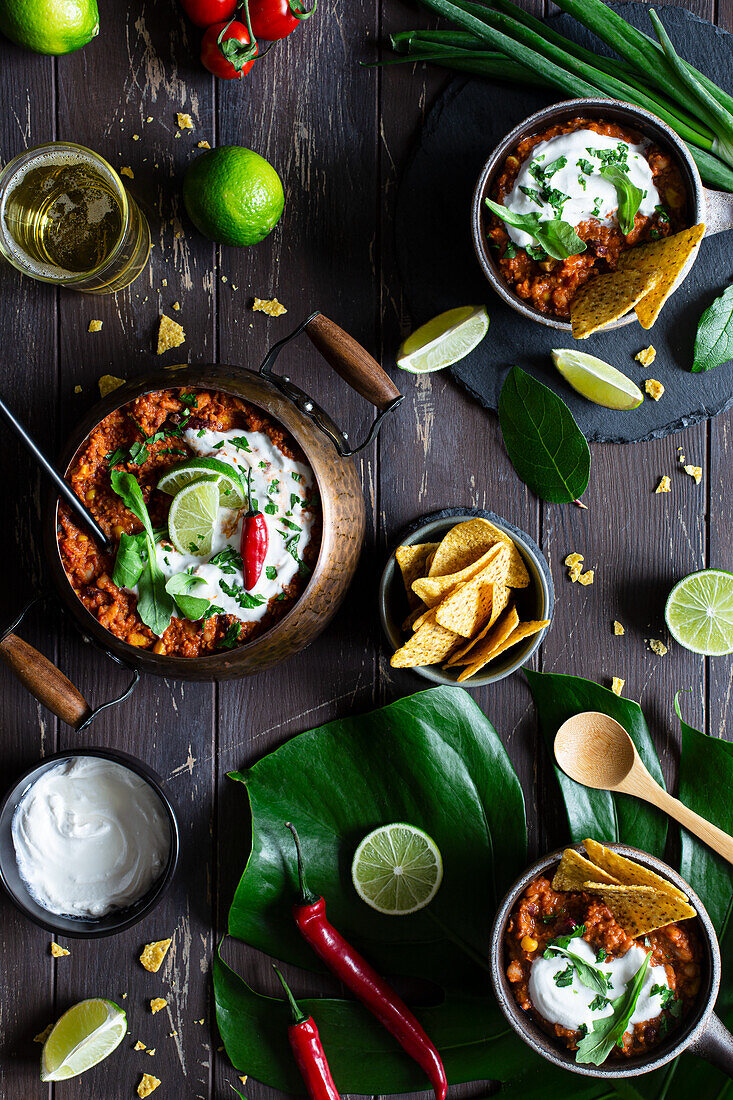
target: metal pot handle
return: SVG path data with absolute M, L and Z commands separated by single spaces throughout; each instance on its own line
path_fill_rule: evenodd
M 705 221 L 706 225 L 705 236 L 710 236 L 729 229 L 733 228 L 733 194 L 705 188 L 704 192 L 705 200 Z
M 723 1024 L 715 1013 L 711 1013 L 703 1032 L 696 1040 L 687 1047 L 688 1051 L 701 1057 L 713 1064 L 729 1077 L 733 1077 L 733 1035 Z

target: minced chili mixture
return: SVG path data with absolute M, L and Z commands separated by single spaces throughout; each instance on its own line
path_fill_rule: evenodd
M 110 486 L 110 459 L 143 441 L 148 457 L 142 462 L 114 461 L 114 468 L 130 471 L 138 480 L 154 528 L 165 527 L 172 498 L 155 487 L 166 469 L 197 456 L 182 437 L 183 428 L 225 431 L 238 428 L 265 434 L 287 458 L 309 465 L 301 448 L 283 427 L 258 408 L 228 393 L 189 388 L 149 392 L 109 414 L 91 433 L 67 474 L 67 480 L 113 543 L 113 552 L 105 552 L 78 526 L 64 503 L 59 506 L 57 534 L 62 563 L 73 589 L 88 611 L 112 634 L 131 645 L 169 656 L 200 657 L 231 646 L 224 641 L 231 625 L 239 626 L 238 645 L 245 644 L 271 627 L 289 611 L 306 586 L 309 577 L 297 574 L 280 595 L 269 600 L 266 614 L 258 621 L 243 621 L 230 614 L 215 614 L 197 623 L 175 616 L 160 639 L 143 623 L 137 611 L 137 596 L 113 583 L 112 576 L 120 535 L 140 532 L 142 526 Z M 301 555 L 310 573 L 314 567 L 320 547 L 322 524 L 317 500 L 307 509 L 315 514 L 310 538 Z M 195 406 L 192 410 L 191 393 L 195 393 Z
M 677 995 L 682 1006 L 675 1019 L 667 1008 L 656 1018 L 635 1024 L 633 1031 L 623 1035 L 623 1046 L 614 1048 L 614 1055 L 625 1057 L 641 1055 L 665 1038 L 669 1030 L 688 1012 L 698 995 L 701 982 L 701 947 L 692 922 L 674 923 L 651 933 L 638 942 L 627 935 L 600 897 L 584 892 L 556 892 L 547 878 L 539 877 L 528 885 L 518 902 L 508 922 L 505 939 L 508 963 L 506 973 L 518 1003 L 544 1031 L 573 1050 L 577 1049 L 583 1034 L 545 1020 L 533 1006 L 529 994 L 529 979 L 533 961 L 541 957 L 548 943 L 560 936 L 567 935 L 581 925 L 585 928 L 583 938 L 597 951 L 604 949 L 606 959 L 623 956 L 633 947 L 651 946 L 650 966 L 664 965 L 668 985 Z
M 559 260 L 549 258 L 538 261 L 531 258 L 524 249 L 517 247 L 515 256 L 503 257 L 510 238 L 505 225 L 497 215 L 487 209 L 489 243 L 497 250 L 499 271 L 510 289 L 536 309 L 565 319 L 570 317 L 570 305 L 579 287 L 597 274 L 615 270 L 621 253 L 643 242 L 668 236 L 685 228 L 688 222 L 686 189 L 679 169 L 669 154 L 649 143 L 645 153 L 657 189 L 668 213 L 659 211 L 649 218 L 638 213 L 631 233 L 625 237 L 618 225 L 608 225 L 592 217 L 576 226 L 574 231 L 588 245 L 584 252 Z M 506 160 L 498 176 L 491 197 L 501 205 L 512 190 L 521 166 L 538 144 L 567 133 L 587 129 L 637 145 L 646 140 L 637 131 L 613 123 L 579 117 L 550 127 L 538 134 L 524 139 Z

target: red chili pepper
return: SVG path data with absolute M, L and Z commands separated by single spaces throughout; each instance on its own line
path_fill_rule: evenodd
M 437 1100 L 445 1100 L 447 1089 L 447 1079 L 440 1055 L 416 1018 L 392 988 L 328 921 L 324 898 L 314 894 L 306 886 L 300 842 L 295 826 L 287 822 L 296 844 L 301 900 L 292 909 L 297 928 L 333 974 L 337 976 L 394 1037 L 408 1054 L 420 1065 L 432 1083 Z
M 253 507 L 251 492 L 251 468 L 247 478 L 247 490 L 248 510 L 245 514 L 242 525 L 240 549 L 243 565 L 243 575 L 245 589 L 250 590 L 255 586 L 261 574 L 268 547 L 269 537 L 264 515 Z
M 279 969 L 274 965 L 275 971 L 284 989 L 292 1011 L 293 1022 L 288 1028 L 288 1036 L 293 1053 L 310 1096 L 314 1100 L 339 1100 L 339 1094 L 336 1088 L 315 1022 L 300 1009 L 289 987 Z

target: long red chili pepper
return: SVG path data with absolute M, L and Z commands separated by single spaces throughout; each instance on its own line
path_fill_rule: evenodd
M 288 1036 L 293 1053 L 310 1096 L 314 1100 L 339 1100 L 339 1094 L 336 1088 L 315 1022 L 301 1010 L 282 974 L 278 968 L 274 966 L 275 971 L 285 991 L 292 1012 L 293 1022 L 288 1028 Z
M 269 537 L 264 515 L 253 507 L 251 491 L 251 478 L 252 472 L 250 468 L 247 478 L 247 492 L 248 510 L 245 514 L 242 525 L 240 551 L 243 564 L 243 575 L 245 589 L 250 590 L 255 586 L 261 574 L 268 547 Z
M 301 847 L 297 831 L 291 823 L 287 823 L 296 844 L 301 901 L 292 908 L 297 928 L 333 974 L 337 976 L 394 1037 L 408 1054 L 420 1065 L 430 1079 L 438 1100 L 445 1100 L 447 1089 L 447 1079 L 440 1055 L 416 1018 L 392 988 L 328 921 L 323 897 L 313 894 L 306 885 Z

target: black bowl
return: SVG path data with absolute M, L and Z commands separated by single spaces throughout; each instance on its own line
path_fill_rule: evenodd
M 0 879 L 14 905 L 31 921 L 56 934 L 76 938 L 95 938 L 116 934 L 129 928 L 145 917 L 158 903 L 170 884 L 177 866 L 180 846 L 178 825 L 174 806 L 163 788 L 161 779 L 140 760 L 123 752 L 97 748 L 75 749 L 55 753 L 27 770 L 19 777 L 4 797 L 0 806 Z M 170 830 L 170 847 L 166 864 L 159 877 L 142 897 L 132 905 L 114 910 L 99 918 L 84 918 L 56 915 L 43 908 L 29 893 L 19 873 L 12 837 L 12 822 L 15 811 L 24 793 L 42 774 L 60 762 L 78 757 L 95 757 L 113 761 L 140 776 L 157 794 L 168 818 Z

